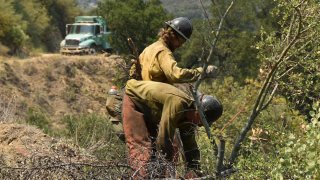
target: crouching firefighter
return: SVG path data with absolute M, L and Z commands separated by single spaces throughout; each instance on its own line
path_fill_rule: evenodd
M 129 162 L 131 166 L 135 171 L 133 175 L 135 179 L 146 178 L 160 178 L 175 177 L 174 170 L 170 171 L 171 164 L 176 154 L 173 153 L 173 140 L 176 129 L 179 130 L 184 152 L 186 170 L 187 174 L 193 173 L 192 177 L 197 177 L 197 172 L 200 172 L 200 154 L 195 137 L 196 126 L 202 126 L 198 112 L 195 107 L 195 102 L 193 98 L 183 91 L 171 85 L 159 82 L 147 81 L 139 81 L 132 79 L 127 82 L 123 102 L 122 112 L 123 120 L 123 127 L 129 154 Z M 201 105 L 209 125 L 216 121 L 222 115 L 223 109 L 222 105 L 215 97 L 208 95 L 199 95 Z M 161 172 L 155 171 L 160 169 L 165 171 Z M 163 161 L 160 160 L 163 156 Z

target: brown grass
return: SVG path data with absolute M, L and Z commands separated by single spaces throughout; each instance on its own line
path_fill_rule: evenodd
M 24 117 L 27 107 L 39 107 L 45 112 L 47 112 L 51 119 L 55 120 L 59 119 L 66 114 L 85 113 L 91 111 L 101 114 L 106 112 L 104 106 L 107 93 L 111 85 L 118 81 L 119 71 L 121 75 L 121 69 L 118 64 L 124 61 L 120 57 L 114 55 L 107 57 L 102 55 L 96 56 L 72 56 L 50 55 L 45 55 L 26 59 L 9 59 L 3 58 L 0 62 L 0 94 L 7 96 L 8 91 L 16 95 L 17 110 L 13 113 Z

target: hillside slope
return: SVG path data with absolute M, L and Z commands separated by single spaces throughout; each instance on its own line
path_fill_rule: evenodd
M 11 109 L 14 119 L 24 119 L 29 109 L 35 109 L 48 115 L 50 119 L 55 120 L 69 114 L 96 113 L 101 114 L 105 113 L 105 103 L 108 91 L 113 82 L 117 81 L 117 77 L 122 76 L 119 64 L 123 63 L 123 59 L 115 55 L 108 57 L 102 55 L 98 56 L 72 56 L 50 55 L 21 60 L 0 60 L 0 102 L 7 102 L 1 106 L 7 106 L 7 109 Z
M 90 155 L 86 150 L 74 145 L 68 140 L 62 140 L 53 138 L 46 134 L 41 130 L 33 126 L 27 125 L 24 122 L 31 110 L 41 113 L 48 117 L 51 125 L 58 129 L 63 128 L 62 118 L 67 115 L 76 115 L 92 113 L 101 115 L 106 117 L 105 104 L 108 90 L 115 81 L 119 82 L 124 75 L 120 68 L 124 61 L 120 56 L 112 55 L 108 57 L 103 55 L 93 56 L 62 56 L 57 54 L 55 55 L 44 55 L 28 59 L 5 59 L 0 57 L 0 179 L 6 179 L 21 176 L 24 178 L 28 177 L 35 179 L 51 178 L 56 179 L 85 178 L 82 176 L 90 174 L 86 170 L 86 165 L 96 161 L 95 157 Z M 109 167 L 102 173 L 99 165 L 97 170 L 93 170 L 100 173 L 101 177 L 111 176 Z

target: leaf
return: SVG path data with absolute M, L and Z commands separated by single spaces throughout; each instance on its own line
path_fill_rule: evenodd
M 305 151 L 307 146 L 305 145 L 307 144 L 303 144 L 300 148 L 299 147 L 297 151 L 300 153 Z
M 307 168 L 310 169 L 314 168 L 316 164 L 317 163 L 313 160 L 307 162 L 308 166 Z
M 316 152 L 310 152 L 307 154 L 307 158 L 310 159 L 315 159 L 316 157 Z
M 292 148 L 286 148 L 285 151 L 285 153 L 291 153 L 292 152 Z
M 315 112 L 314 111 L 310 111 L 309 113 L 311 117 L 314 117 L 315 116 Z
M 295 138 L 294 134 L 290 134 L 289 137 L 290 140 L 294 140 Z

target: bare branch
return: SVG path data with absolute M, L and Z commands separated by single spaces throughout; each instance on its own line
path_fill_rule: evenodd
M 14 94 L 10 96 L 6 96 L 0 95 L 0 122 L 7 122 L 13 119 L 14 115 L 14 112 L 16 108 L 16 94 L 15 96 Z
M 275 79 L 276 71 L 272 74 L 272 75 L 270 79 L 267 84 L 266 89 L 266 91 L 264 92 L 259 104 L 256 110 L 259 114 L 261 112 L 261 108 L 263 105 L 268 94 L 270 88 L 273 83 L 274 79 Z
M 275 79 L 279 80 L 280 79 L 294 69 L 298 64 L 296 64 L 284 72 L 283 73 L 282 72 L 280 76 Z
M 289 30 L 287 34 L 286 39 L 287 43 L 289 43 L 290 36 L 292 32 L 292 30 L 295 20 L 296 17 L 295 14 L 293 14 L 290 25 Z
M 233 0 L 228 7 L 226 11 L 220 21 L 217 31 L 216 31 L 214 40 L 211 43 L 211 48 L 208 55 L 206 60 L 204 64 L 203 65 L 203 71 L 199 78 L 195 84 L 195 90 L 197 90 L 201 82 L 205 77 L 206 73 L 206 69 L 210 60 L 212 56 L 213 50 L 214 50 L 219 37 L 222 26 L 225 19 L 227 15 L 233 6 L 234 2 Z M 215 28 L 211 27 L 209 27 L 213 30 Z
M 233 1 L 232 1 L 221 19 L 219 25 L 216 35 L 212 43 L 211 44 L 211 48 L 208 56 L 206 60 L 203 65 L 203 71 L 199 78 L 196 82 L 194 86 L 194 89 L 192 93 L 195 100 L 195 103 L 197 108 L 199 112 L 201 121 L 205 128 L 207 133 L 208 137 L 211 138 L 210 128 L 208 123 L 203 113 L 202 107 L 200 105 L 200 101 L 198 97 L 197 99 L 197 90 L 200 84 L 205 77 L 208 64 L 209 60 L 210 60 L 214 49 L 217 41 L 220 34 L 220 31 L 225 18 L 229 12 L 234 3 Z M 213 29 L 213 27 L 210 28 Z M 201 0 L 200 1 L 202 4 Z
M 220 177 L 221 173 L 224 169 L 225 168 L 223 164 L 225 149 L 225 140 L 221 137 L 219 137 L 220 144 L 219 142 L 218 147 L 217 163 L 217 168 L 216 166 L 217 170 L 216 175 L 218 177 Z
M 202 0 L 199 0 L 200 3 L 204 13 L 205 19 L 206 19 L 208 23 L 211 28 L 212 32 L 213 30 L 213 25 L 209 19 L 209 17 L 207 11 L 206 11 L 203 3 Z
M 268 107 L 268 106 L 271 102 L 277 89 L 279 84 L 277 82 L 269 97 L 268 101 L 261 107 L 260 111 L 262 111 Z
M 220 131 L 221 134 L 224 130 L 225 129 L 238 117 L 241 113 L 245 112 L 245 108 L 241 108 L 232 118 L 228 121 Z

